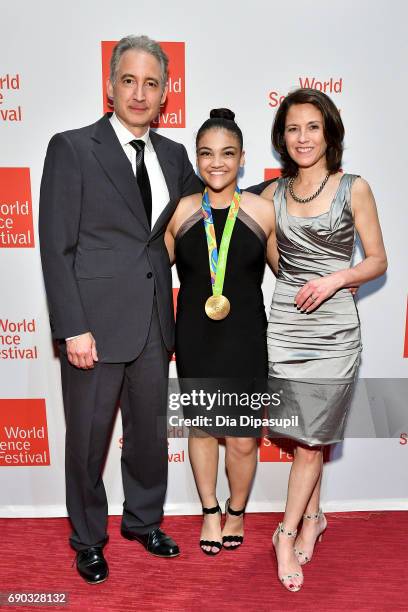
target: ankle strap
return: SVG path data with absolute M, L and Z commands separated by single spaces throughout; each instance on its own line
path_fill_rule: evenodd
M 323 513 L 321 508 L 319 508 L 318 512 L 313 514 L 304 514 L 303 517 L 304 519 L 311 520 L 317 520 L 321 517 Z
M 292 538 L 296 537 L 297 533 L 297 529 L 289 531 L 284 527 L 283 523 L 279 523 L 278 528 L 278 532 L 283 534 L 287 536 Z
M 233 510 L 230 506 L 230 500 L 229 498 L 226 502 L 226 512 L 228 512 L 228 514 L 235 516 L 240 516 L 243 514 L 244 514 L 246 506 L 241 510 Z
M 217 505 L 211 508 L 208 508 L 202 507 L 202 512 L 205 514 L 214 514 L 218 512 L 221 512 L 221 509 L 218 503 Z

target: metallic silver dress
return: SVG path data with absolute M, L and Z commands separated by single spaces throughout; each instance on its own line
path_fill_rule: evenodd
M 286 195 L 288 179 L 279 179 L 274 197 L 277 239 L 279 254 L 279 270 L 271 306 L 267 335 L 269 372 L 271 390 L 279 393 L 281 402 L 279 409 L 271 408 L 269 416 L 277 418 L 278 426 L 269 428 L 272 436 L 286 436 L 311 446 L 342 441 L 361 350 L 360 325 L 357 309 L 352 295 L 348 289 L 342 289 L 312 312 L 308 314 L 300 312 L 294 304 L 294 296 L 307 281 L 350 267 L 355 239 L 355 229 L 351 209 L 351 187 L 357 175 L 344 174 L 328 212 L 314 217 L 294 217 L 287 212 Z M 291 418 L 293 425 L 283 428 L 281 418 Z

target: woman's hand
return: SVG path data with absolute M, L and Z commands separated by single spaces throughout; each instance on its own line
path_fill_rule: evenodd
M 351 268 L 342 270 L 318 279 L 314 279 L 305 284 L 297 294 L 295 298 L 295 303 L 303 312 L 310 312 L 314 310 L 325 300 L 329 298 L 341 288 L 349 288 L 350 292 L 354 295 L 358 287 L 365 283 L 382 275 L 387 270 L 387 260 L 374 197 L 367 182 L 358 177 L 353 183 L 351 195 L 351 202 L 356 230 L 359 235 L 365 256 L 362 262 Z
M 320 306 L 321 303 L 331 297 L 340 289 L 344 286 L 340 274 L 336 272 L 320 278 L 317 278 L 307 282 L 298 292 L 295 297 L 295 305 L 303 312 L 311 312 Z

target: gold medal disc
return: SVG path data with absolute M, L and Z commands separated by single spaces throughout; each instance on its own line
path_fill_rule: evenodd
M 221 320 L 227 317 L 230 311 L 230 304 L 229 299 L 222 295 L 211 295 L 207 300 L 205 304 L 205 311 L 207 315 L 210 319 L 217 320 Z

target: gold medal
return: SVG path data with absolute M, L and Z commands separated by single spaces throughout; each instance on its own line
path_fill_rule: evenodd
M 204 224 L 207 241 L 212 290 L 213 294 L 206 300 L 205 307 L 205 311 L 208 317 L 213 320 L 222 320 L 226 318 L 230 311 L 230 302 L 222 293 L 223 290 L 227 259 L 230 242 L 235 222 L 239 209 L 241 193 L 237 185 L 229 209 L 222 235 L 220 248 L 218 252 L 214 225 L 207 187 L 204 191 L 202 201 L 202 207 Z
M 213 320 L 221 320 L 227 317 L 230 311 L 230 304 L 229 299 L 222 295 L 211 295 L 207 300 L 205 304 L 205 311 L 208 317 Z

